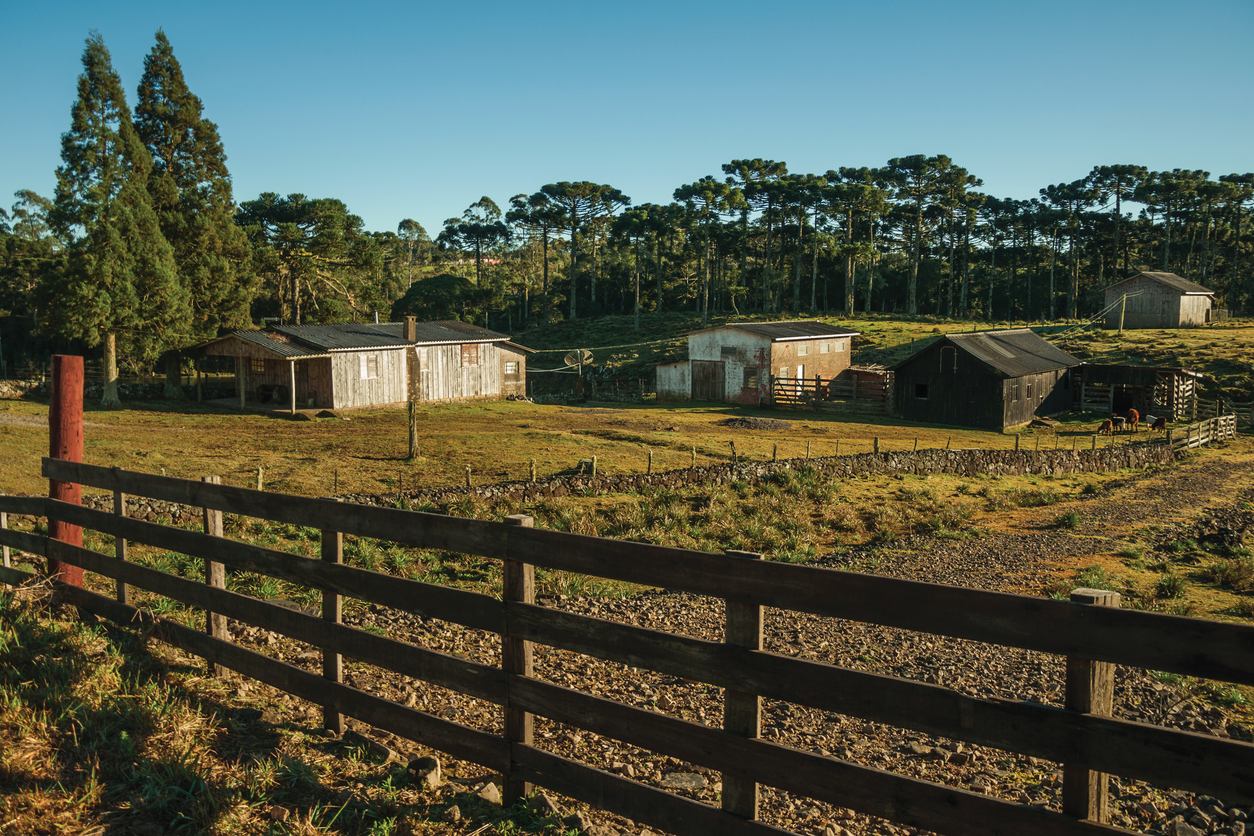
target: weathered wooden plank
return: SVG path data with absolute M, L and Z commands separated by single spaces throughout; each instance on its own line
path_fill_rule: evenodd
M 48 539 L 43 536 L 5 528 L 0 530 L 0 544 L 38 556 L 46 556 L 45 550 Z
M 351 535 L 383 539 L 418 547 L 468 553 L 499 558 L 503 556 L 505 529 L 503 524 L 404 510 L 337 502 L 331 499 L 307 498 L 223 485 L 219 485 L 44 458 L 44 474 L 55 473 L 58 479 L 192 506 L 320 529 L 329 528 Z
M 738 684 L 733 688 L 726 688 L 724 695 L 724 731 L 750 739 L 760 737 L 762 708 L 762 699 L 754 689 Z M 763 647 L 764 608 L 756 604 L 728 600 L 725 604 L 725 643 L 749 651 L 761 651 Z M 758 818 L 760 797 L 758 784 L 729 774 L 723 776 L 722 808 L 728 812 L 747 819 Z M 732 551 L 728 555 L 744 559 L 761 560 L 763 555 L 755 553 Z
M 209 537 L 200 533 L 118 516 L 64 503 L 56 503 L 55 514 L 99 531 L 198 557 L 209 558 L 237 568 L 427 616 L 499 633 L 504 627 L 503 606 L 501 602 L 484 595 L 396 577 L 220 538 Z
M 82 589 L 61 585 L 60 590 L 67 601 L 123 625 L 145 627 L 158 639 L 247 676 L 317 704 L 332 704 L 348 715 L 407 738 L 494 770 L 502 771 L 509 766 L 509 745 L 503 738 L 423 713 L 344 685 L 328 682 L 319 674 L 308 672 L 237 645 L 218 641 L 201 632 Z
M 1089 836 L 1127 833 L 1120 829 L 1030 807 L 1011 804 L 979 794 L 805 752 L 762 740 L 745 739 L 713 728 L 592 696 L 537 680 L 518 679 L 511 683 L 511 700 L 537 714 L 637 746 L 811 798 L 943 834 L 1003 836 L 1009 832 L 1021 836 Z
M 513 753 L 520 772 L 529 780 L 564 795 L 678 836 L 794 836 L 791 832 L 735 816 L 708 805 L 658 789 L 528 746 L 514 744 Z
M 1140 611 L 1085 606 L 1056 600 L 767 561 L 738 561 L 723 555 L 537 529 L 509 528 L 509 553 L 540 566 L 776 607 L 924 632 L 1254 685 L 1254 627 Z
M 534 642 L 728 688 L 754 692 L 762 696 L 1060 762 L 1072 762 L 1106 772 L 1233 799 L 1235 803 L 1254 803 L 1254 745 L 1117 719 L 1092 717 L 1038 704 L 973 698 L 944 687 L 741 648 L 538 607 L 511 606 L 508 615 L 508 631 Z
M 320 538 L 320 555 L 322 560 L 338 565 L 343 564 L 343 535 L 336 531 L 322 530 Z M 333 592 L 322 592 L 322 617 L 325 622 L 337 625 L 342 624 L 342 596 Z M 338 683 L 343 681 L 342 654 L 323 648 L 323 676 L 329 680 Z M 344 733 L 345 727 L 343 715 L 330 706 L 324 706 L 324 728 L 338 735 Z
M 1112 714 L 1115 683 L 1115 666 L 1110 663 L 1069 657 L 1066 661 L 1065 691 L 1065 706 L 1068 710 L 1088 715 L 1108 717 Z M 1076 817 L 1102 822 L 1109 822 L 1109 775 L 1069 761 L 1063 765 L 1063 811 Z M 1076 589 L 1069 594 L 1072 602 L 1093 606 L 1119 607 L 1121 595 L 1105 590 Z
M 325 620 L 317 616 L 260 601 L 251 597 L 209 586 L 95 552 L 54 541 L 53 548 L 56 558 L 99 574 L 116 578 L 195 607 L 210 609 L 225 616 L 302 641 L 349 656 L 355 659 L 502 705 L 506 702 L 505 673 L 496 667 L 483 665 L 440 653 L 412 644 Z
M 502 591 L 506 609 L 515 604 L 533 604 L 535 593 L 534 566 L 508 559 L 503 562 Z M 528 677 L 534 674 L 533 644 L 525 639 L 511 636 L 507 629 L 502 636 L 501 668 L 512 677 Z M 507 705 L 504 714 L 504 736 L 513 743 L 532 745 L 534 732 L 534 717 L 529 713 Z M 504 799 L 507 806 L 524 801 L 533 791 L 532 783 L 520 778 L 512 768 L 506 778 Z M 534 526 L 534 519 L 527 515 L 515 515 L 507 518 L 507 524 L 525 527 Z
M 37 573 L 31 573 L 9 567 L 0 567 L 0 583 L 17 586 L 27 583 L 40 577 Z
M 0 494 L 0 511 L 7 513 L 41 517 L 45 515 L 44 504 L 47 498 L 42 496 L 20 496 Z
M 227 628 L 227 620 L 225 616 L 210 609 L 206 609 L 206 632 L 214 638 L 221 641 L 229 641 L 230 637 Z M 224 531 L 222 512 L 208 508 L 202 508 L 203 533 L 207 536 L 222 539 Z M 226 589 L 225 567 L 222 563 L 207 558 L 204 563 L 205 582 L 208 586 L 219 589 Z M 209 484 L 221 484 L 220 476 L 203 476 L 201 482 Z M 226 672 L 220 669 L 211 669 L 211 675 L 225 676 Z

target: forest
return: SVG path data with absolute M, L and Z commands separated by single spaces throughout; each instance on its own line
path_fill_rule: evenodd
M 268 321 L 297 324 L 398 318 L 461 319 L 506 332 L 577 318 L 683 311 L 701 315 L 838 315 L 855 311 L 999 321 L 1036 321 L 1087 318 L 1102 309 L 1104 286 L 1141 270 L 1168 270 L 1217 291 L 1219 306 L 1248 313 L 1254 299 L 1254 174 L 1178 169 L 1157 172 L 1134 164 L 1098 165 L 1075 182 L 1044 185 L 1032 199 L 1000 198 L 981 191 L 983 180 L 944 154 L 892 157 L 881 167 L 836 167 L 821 173 L 791 172 L 784 161 L 739 158 L 674 189 L 670 204 L 637 203 L 613 185 L 582 181 L 549 183 L 499 202 L 485 195 L 431 233 L 412 219 L 401 219 L 395 230 L 372 231 L 338 198 L 269 193 L 236 202 L 219 132 L 187 85 L 168 38 L 158 30 L 131 110 L 101 35 L 88 36 L 53 196 L 19 190 L 9 211 L 0 209 L 0 373 L 6 374 L 55 350 L 100 351 L 107 382 L 116 380 L 118 364 L 135 372 L 179 361 L 179 351 L 230 330 Z M 106 402 L 116 402 L 116 387 L 106 385 Z

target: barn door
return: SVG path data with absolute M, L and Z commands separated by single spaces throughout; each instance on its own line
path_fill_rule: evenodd
M 710 361 L 692 360 L 692 399 L 706 401 L 725 401 L 725 364 L 721 361 Z

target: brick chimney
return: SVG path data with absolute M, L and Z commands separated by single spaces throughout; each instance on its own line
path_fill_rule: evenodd
M 404 319 L 404 327 L 403 334 L 405 342 L 416 343 L 416 329 L 417 321 L 415 316 L 406 316 Z

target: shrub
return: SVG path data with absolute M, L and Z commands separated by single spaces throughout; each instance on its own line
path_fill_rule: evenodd
M 1060 528 L 1071 529 L 1076 529 L 1080 522 L 1078 513 L 1073 510 L 1059 515 L 1055 520 L 1055 525 Z
M 1176 599 L 1182 597 L 1186 590 L 1186 581 L 1184 577 L 1171 572 L 1161 574 L 1155 588 L 1155 597 L 1166 599 Z
M 1204 576 L 1218 584 L 1242 592 L 1254 591 L 1254 557 L 1247 555 L 1239 555 L 1232 558 L 1220 560 L 1213 564 L 1204 571 Z
M 1078 587 L 1120 592 L 1123 586 L 1118 577 L 1114 575 L 1101 566 L 1096 564 L 1083 568 L 1077 573 L 1076 582 Z

